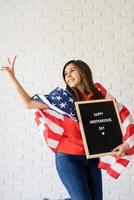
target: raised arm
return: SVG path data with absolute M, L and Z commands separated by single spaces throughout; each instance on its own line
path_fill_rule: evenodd
M 8 66 L 4 67 L 1 67 L 0 70 L 6 73 L 12 84 L 21 100 L 21 101 L 26 108 L 33 109 L 31 108 L 38 109 L 43 109 L 50 108 L 47 105 L 36 101 L 32 100 L 30 96 L 22 86 L 19 82 L 15 76 L 14 69 L 15 62 L 16 60 L 16 55 L 11 63 L 11 61 L 8 57 Z

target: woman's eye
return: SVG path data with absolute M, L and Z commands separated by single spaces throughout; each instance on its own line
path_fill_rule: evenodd
M 72 69 L 71 72 L 75 71 L 75 69 Z
M 64 73 L 64 76 L 66 76 L 70 73 L 74 72 L 75 70 L 76 69 L 71 69 L 73 70 L 69 70 L 71 71 L 67 73 Z

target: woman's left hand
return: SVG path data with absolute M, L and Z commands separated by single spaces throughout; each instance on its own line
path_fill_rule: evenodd
M 113 152 L 116 152 L 117 150 L 117 153 L 113 155 L 120 156 L 124 156 L 126 152 L 129 148 L 129 145 L 125 142 L 123 143 L 115 148 L 114 147 Z

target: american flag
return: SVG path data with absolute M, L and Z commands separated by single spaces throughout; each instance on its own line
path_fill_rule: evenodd
M 42 110 L 33 109 L 32 111 L 34 114 L 34 118 L 37 125 L 39 129 L 40 134 L 45 138 L 47 144 L 52 150 L 52 151 L 56 152 L 59 143 L 65 130 L 65 124 L 67 124 L 68 129 L 68 131 L 70 126 L 73 122 L 74 126 L 74 130 L 75 132 L 75 127 L 78 127 L 78 124 L 76 112 L 73 99 L 71 94 L 69 90 L 66 88 L 65 90 L 58 87 L 57 87 L 48 95 L 37 94 L 32 97 L 35 100 L 46 104 L 51 108 Z M 126 168 L 134 153 L 134 123 L 132 117 L 132 116 L 126 107 L 120 103 L 116 101 L 117 107 L 121 121 L 122 125 L 123 133 L 123 141 L 128 143 L 129 145 L 129 149 L 126 154 L 126 155 L 122 157 L 118 156 L 109 156 L 101 157 L 100 160 L 98 167 L 102 169 L 105 169 L 109 175 L 117 179 L 123 171 Z M 101 84 L 97 83 L 95 85 L 100 92 L 102 93 L 106 100 L 107 99 L 112 99 L 114 98 Z

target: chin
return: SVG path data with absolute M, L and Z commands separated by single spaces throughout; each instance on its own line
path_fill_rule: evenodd
M 74 85 L 69 85 L 70 88 L 76 88 L 76 86 Z

